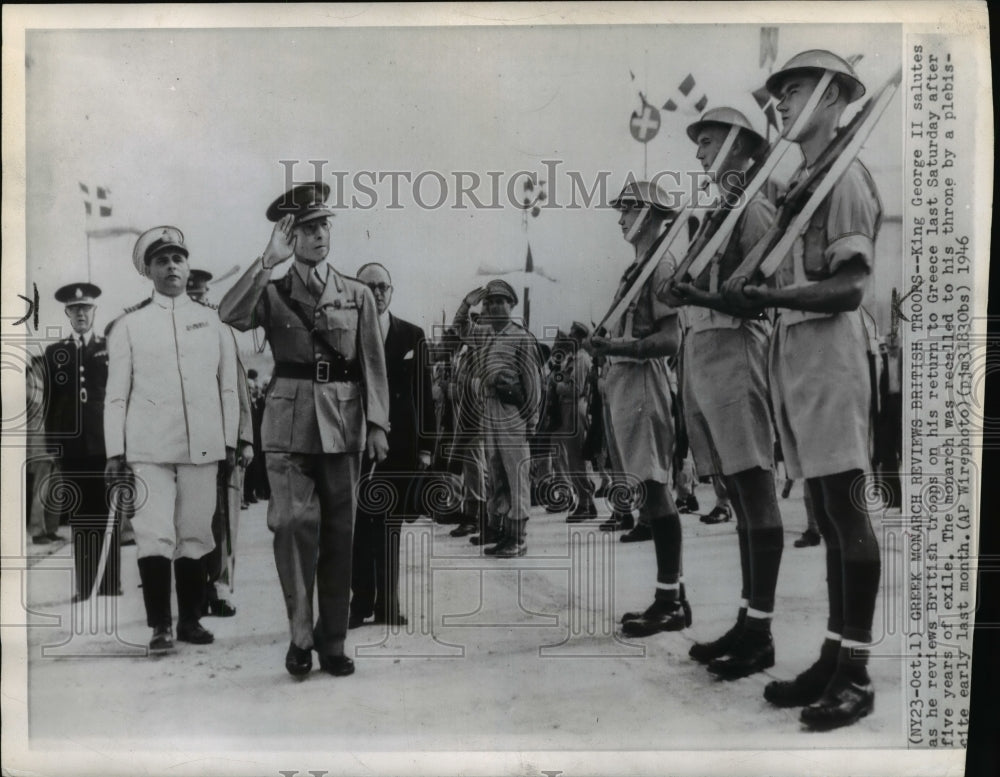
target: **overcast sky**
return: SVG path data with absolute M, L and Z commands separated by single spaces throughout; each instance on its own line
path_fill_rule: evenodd
M 601 317 L 621 272 L 632 257 L 610 209 L 546 209 L 523 230 L 521 211 L 505 201 L 508 179 L 522 169 L 548 177 L 543 160 L 559 160 L 555 201 L 568 206 L 572 171 L 590 185 L 606 170 L 608 195 L 614 195 L 629 175 L 643 176 L 644 148 L 629 135 L 629 115 L 640 108 L 639 89 L 655 108 L 678 96 L 677 86 L 689 73 L 696 79 L 692 99 L 704 94 L 710 107 L 728 104 L 753 112 L 750 93 L 768 74 L 759 68 L 760 28 L 754 25 L 557 27 L 35 31 L 27 34 L 27 255 L 29 284 L 36 281 L 42 298 L 41 326 L 66 323 L 51 294 L 63 283 L 87 279 L 88 249 L 81 182 L 109 187 L 112 216 L 91 226 L 179 226 L 191 249 L 191 265 L 221 275 L 237 264 L 242 270 L 263 250 L 271 230 L 263 211 L 285 188 L 284 160 L 303 160 L 294 170 L 299 181 L 314 177 L 307 160 L 325 160 L 324 180 L 336 187 L 335 171 L 345 172 L 344 193 L 367 206 L 372 198 L 351 186 L 358 171 L 424 173 L 423 202 L 437 200 L 439 173 L 449 185 L 446 206 L 429 210 L 416 204 L 411 185 L 400 179 L 398 208 L 392 208 L 390 180 L 377 184 L 375 208 L 346 208 L 334 219 L 331 263 L 350 275 L 368 260 L 387 265 L 396 284 L 393 311 L 428 328 L 453 311 L 464 292 L 483 282 L 476 268 L 522 266 L 529 238 L 536 264 L 558 281 L 533 280 L 531 330 Z M 828 47 L 845 56 L 863 54 L 857 72 L 872 90 L 899 64 L 901 40 L 897 26 L 780 26 L 777 65 L 805 48 Z M 90 240 L 90 278 L 104 289 L 97 326 L 148 294 L 149 286 L 131 267 L 132 236 Z M 898 96 L 862 156 L 874 172 L 889 215 L 900 212 L 901 108 Z M 693 115 L 662 111 L 661 133 L 648 144 L 648 173 L 692 165 L 694 147 L 683 132 Z M 472 172 L 484 180 L 476 195 L 490 202 L 490 172 L 500 182 L 503 208 L 455 210 L 455 172 Z M 232 280 L 213 286 L 209 297 L 217 303 Z

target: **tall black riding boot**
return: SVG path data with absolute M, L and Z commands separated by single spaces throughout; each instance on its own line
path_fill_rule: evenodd
M 171 600 L 171 564 L 170 559 L 160 556 L 138 558 L 138 564 L 148 625 L 155 631 L 149 646 L 151 654 L 158 654 L 173 651 Z
M 201 558 L 178 558 L 174 562 L 176 580 L 175 581 L 179 612 L 177 632 L 177 640 L 199 644 L 208 644 L 214 641 L 214 636 L 200 625 L 199 620 L 204 607 L 205 585 L 205 569 Z

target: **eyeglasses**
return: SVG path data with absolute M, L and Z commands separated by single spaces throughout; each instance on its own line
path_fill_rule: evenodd
M 384 294 L 392 288 L 391 284 L 381 283 L 370 283 L 366 286 L 374 293 L 380 293 Z

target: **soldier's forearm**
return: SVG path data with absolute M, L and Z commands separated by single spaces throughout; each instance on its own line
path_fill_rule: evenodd
M 263 268 L 262 259 L 258 258 L 250 266 L 244 274 L 224 296 L 219 305 L 219 315 L 224 322 L 241 331 L 246 331 L 262 323 L 254 320 L 254 311 L 271 277 L 271 270 Z

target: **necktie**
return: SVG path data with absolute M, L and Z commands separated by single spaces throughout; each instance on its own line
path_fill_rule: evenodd
M 308 274 L 307 287 L 310 292 L 314 297 L 319 298 L 324 291 L 325 285 L 320 278 L 317 270 L 313 267 Z

